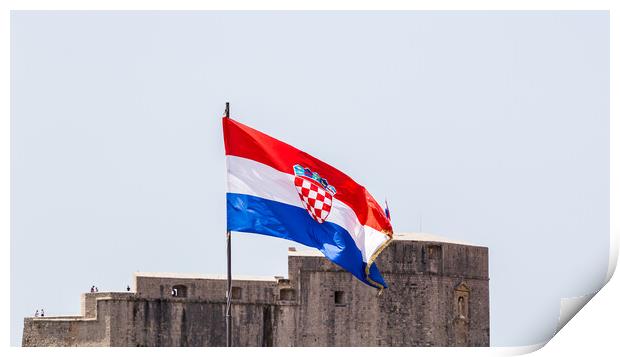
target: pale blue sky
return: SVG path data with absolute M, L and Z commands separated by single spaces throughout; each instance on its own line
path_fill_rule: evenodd
M 378 200 L 389 197 L 395 231 L 418 231 L 421 218 L 423 231 L 490 247 L 491 344 L 497 346 L 533 344 L 550 338 L 558 320 L 560 298 L 586 294 L 601 287 L 607 269 L 609 240 L 609 18 L 607 12 L 351 12 L 313 13 L 269 12 L 117 13 L 14 12 L 11 19 L 11 182 L 11 344 L 21 345 L 22 318 L 43 307 L 48 315 L 79 313 L 79 295 L 95 283 L 102 290 L 123 290 L 135 271 L 225 273 L 225 169 L 220 117 L 226 101 L 230 101 L 232 117 L 298 147 L 343 170 L 368 188 Z M 234 234 L 234 274 L 286 275 L 286 248 L 294 243 L 267 237 Z

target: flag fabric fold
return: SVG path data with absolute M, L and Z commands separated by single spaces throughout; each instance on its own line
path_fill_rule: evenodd
M 392 227 L 383 209 L 365 188 L 337 169 L 294 147 L 224 116 L 223 127 L 228 176 L 227 207 L 227 230 L 261 234 L 291 240 L 320 250 L 328 259 L 350 272 L 361 281 L 375 288 L 383 289 L 387 286 L 375 263 L 375 259 L 392 238 Z

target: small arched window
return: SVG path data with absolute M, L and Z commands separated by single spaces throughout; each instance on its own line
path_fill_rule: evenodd
M 171 295 L 174 297 L 180 297 L 184 298 L 187 297 L 187 287 L 184 285 L 174 285 L 172 288 Z
M 465 320 L 469 318 L 469 306 L 470 290 L 468 286 L 462 281 L 455 289 L 454 294 L 454 309 L 456 317 L 460 319 L 465 319 Z
M 464 298 L 463 296 L 459 296 L 458 299 L 458 316 L 462 318 L 466 317 L 465 316 L 465 303 Z
M 345 299 L 345 295 L 344 291 L 335 291 L 334 294 L 334 301 L 337 306 L 343 306 L 346 304 Z

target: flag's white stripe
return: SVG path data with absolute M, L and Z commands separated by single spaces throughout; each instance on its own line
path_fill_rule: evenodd
M 294 185 L 294 175 L 284 173 L 264 164 L 249 159 L 228 155 L 227 159 L 228 175 L 228 186 L 229 192 L 250 195 L 283 203 L 305 209 Z M 356 214 L 349 206 L 338 200 L 336 195 L 333 200 L 331 211 L 326 220 L 340 226 L 347 230 L 353 239 L 358 249 L 362 252 L 362 257 L 366 263 L 372 255 L 387 238 L 384 234 L 370 227 L 362 225 L 357 218 Z
M 294 185 L 294 176 L 283 173 L 271 167 L 255 161 L 244 158 L 227 155 L 228 177 L 228 186 L 229 192 L 234 193 L 245 194 L 276 201 L 297 207 L 304 208 Z

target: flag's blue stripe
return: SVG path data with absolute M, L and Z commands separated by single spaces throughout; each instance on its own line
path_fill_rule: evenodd
M 286 204 L 249 195 L 231 193 L 227 193 L 227 222 L 228 230 L 261 234 L 291 240 L 318 249 L 330 260 L 348 271 L 365 283 L 372 286 L 367 280 L 365 274 L 366 263 L 362 259 L 362 255 L 347 230 L 336 224 L 329 222 L 319 223 L 315 221 L 305 209 Z M 387 287 L 377 267 L 373 264 L 370 270 L 370 279 Z

